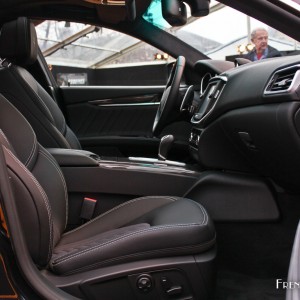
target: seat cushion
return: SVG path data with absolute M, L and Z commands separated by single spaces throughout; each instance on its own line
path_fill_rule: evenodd
M 136 198 L 109 211 L 80 227 L 63 235 L 61 240 L 54 250 L 50 265 L 51 270 L 58 274 L 69 274 L 113 264 L 128 262 L 134 260 L 151 258 L 192 254 L 196 254 L 206 251 L 215 244 L 215 231 L 212 223 L 204 208 L 200 204 L 188 199 L 173 197 L 149 197 Z

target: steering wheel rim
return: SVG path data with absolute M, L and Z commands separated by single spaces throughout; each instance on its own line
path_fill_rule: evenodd
M 162 130 L 168 121 L 168 116 L 172 111 L 175 107 L 177 98 L 179 93 L 179 89 L 181 80 L 184 70 L 186 60 L 184 56 L 179 56 L 176 61 L 176 62 L 173 66 L 171 71 L 165 88 L 159 105 L 157 110 L 153 125 L 152 131 L 154 136 L 157 136 Z

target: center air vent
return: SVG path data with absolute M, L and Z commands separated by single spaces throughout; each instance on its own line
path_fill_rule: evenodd
M 300 84 L 300 65 L 295 65 L 297 66 L 294 66 L 279 70 L 274 73 L 265 90 L 265 94 L 274 94 L 279 93 L 290 92 L 295 88 L 297 88 Z

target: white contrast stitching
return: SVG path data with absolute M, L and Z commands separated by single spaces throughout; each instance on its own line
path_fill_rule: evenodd
M 20 114 L 20 115 L 23 119 L 24 122 L 27 123 L 28 127 L 33 135 L 33 146 L 30 153 L 28 158 L 27 159 L 25 164 L 26 166 L 30 163 L 32 158 L 31 155 L 33 154 L 36 147 L 36 142 L 37 144 L 35 132 L 33 130 L 31 126 L 27 120 L 24 116 Z M 9 106 L 17 111 L 16 107 L 11 103 L 4 97 L 4 98 Z M 10 145 L 11 147 L 11 145 L 7 139 L 4 133 L 3 134 L 9 146 Z
M 201 210 L 203 214 L 204 218 L 202 224 L 205 224 L 203 223 L 208 221 L 208 215 L 206 211 L 203 206 L 198 203 L 199 202 L 193 201 L 193 202 L 198 205 Z
M 190 223 L 192 224 L 179 224 L 173 225 L 159 226 L 148 229 L 140 230 L 134 233 L 128 234 L 127 235 L 99 245 L 93 247 L 88 249 L 83 250 L 77 253 L 62 257 L 57 259 L 57 262 L 54 262 L 53 265 L 57 266 L 60 264 L 77 257 L 80 256 L 84 255 L 84 254 L 96 251 L 101 248 L 107 245 L 113 244 L 120 241 L 131 237 L 149 232 L 167 229 L 173 229 L 183 227 L 191 227 L 202 226 L 205 224 Z
M 85 270 L 91 270 L 97 267 L 120 261 L 124 261 L 124 259 L 129 258 L 143 257 L 143 255 L 162 253 L 170 253 L 170 252 L 174 253 L 175 250 L 178 255 L 178 250 L 180 251 L 185 250 L 189 251 L 192 249 L 206 249 L 214 243 L 215 243 L 215 236 L 214 238 L 207 242 L 200 244 L 202 245 L 197 245 L 183 246 L 159 249 L 144 251 L 137 253 L 125 254 L 121 256 L 110 258 L 106 258 L 105 260 L 96 262 L 97 263 L 92 263 L 85 266 L 79 267 L 75 269 L 71 270 L 63 271 L 63 274 L 68 275 L 74 274 Z
M 68 203 L 68 198 L 67 189 L 64 177 L 60 169 L 57 165 L 55 160 L 49 155 L 47 155 L 49 154 L 43 151 L 45 150 L 39 150 L 39 154 L 40 153 L 45 156 L 44 157 L 48 159 L 50 163 L 54 166 L 58 173 L 60 177 L 63 184 L 65 197 L 66 207 L 65 225 L 66 227 L 67 221 Z
M 84 227 L 85 227 L 90 224 L 111 213 L 125 206 L 130 205 L 136 202 L 141 200 L 155 198 L 159 198 L 168 199 L 174 202 L 179 198 L 174 197 L 164 196 L 144 196 L 146 197 L 141 197 L 130 200 L 115 207 L 110 210 L 105 212 L 97 217 L 84 224 L 79 227 L 64 234 L 64 236 L 77 231 Z
M 25 164 L 25 166 L 29 166 L 30 163 L 33 158 L 34 153 L 36 149 L 37 143 L 36 138 L 35 140 L 35 136 L 33 142 L 33 146 L 32 148 L 29 156 Z
M 47 210 L 49 227 L 50 231 L 50 240 L 48 252 L 48 260 L 50 259 L 50 255 L 53 241 L 52 224 L 52 216 L 51 209 L 47 195 L 46 196 L 45 192 L 39 183 L 33 175 L 29 171 L 15 156 L 11 151 L 4 146 L 7 152 L 15 161 L 26 173 L 32 180 L 35 184 L 41 194 L 45 204 Z
M 27 87 L 29 86 L 31 91 L 38 97 L 36 98 L 48 112 L 54 124 L 55 124 L 54 118 L 53 117 L 49 109 L 36 91 L 33 88 L 32 89 L 30 84 L 28 84 L 26 77 L 27 74 L 23 75 L 24 74 L 20 74 L 22 78 L 26 81 L 27 85 L 25 86 Z
M 33 157 L 34 156 L 32 156 L 36 147 L 36 142 L 37 144 L 35 137 L 32 138 L 34 139 L 32 148 L 28 158 L 27 159 L 25 163 L 25 166 L 28 166 Z M 0 132 L 3 137 L 7 143 L 9 147 L 12 147 L 6 136 L 1 129 Z
M 72 148 L 66 138 L 62 133 L 63 132 L 60 132 L 56 126 L 52 124 L 53 128 L 58 134 L 62 136 L 66 147 L 68 147 L 70 149 Z
M 3 131 L 0 129 L 0 132 L 3 137 L 7 143 L 9 147 L 10 146 L 11 148 L 11 145 Z

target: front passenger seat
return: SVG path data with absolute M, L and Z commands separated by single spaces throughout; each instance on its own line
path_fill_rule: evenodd
M 65 232 L 67 221 L 68 193 L 63 174 L 54 158 L 38 143 L 34 132 L 26 120 L 7 99 L 0 95 L 0 145 L 3 150 L 14 195 L 13 200 L 17 208 L 27 246 L 33 261 L 39 269 L 50 273 L 51 279 L 56 278 L 60 286 L 79 294 L 83 283 L 88 294 L 94 289 L 98 278 L 103 278 L 108 266 L 114 266 L 113 273 L 115 277 L 126 277 L 130 272 L 129 263 L 139 261 L 142 274 L 148 268 L 151 259 L 169 258 L 162 263 L 155 260 L 154 274 L 166 272 L 172 264 L 172 270 L 167 274 L 178 274 L 171 280 L 175 283 L 178 278 L 190 278 L 189 283 L 181 286 L 176 285 L 175 291 L 171 286 L 166 292 L 184 293 L 192 284 L 190 299 L 207 299 L 206 296 L 194 297 L 193 292 L 197 295 L 208 295 L 212 271 L 211 257 L 215 241 L 215 232 L 213 224 L 203 207 L 196 202 L 183 198 L 162 196 L 137 198 L 115 207 L 72 231 Z M 191 274 L 181 275 L 183 262 L 189 262 Z M 159 293 L 164 291 L 153 283 L 154 290 Z M 121 294 L 118 299 L 132 299 Z M 150 299 L 147 291 L 144 299 Z M 113 277 L 109 272 L 107 280 Z M 130 292 L 126 285 L 123 289 Z M 9 227 L 14 227 L 11 220 Z M 203 270 L 199 267 L 204 264 Z M 119 288 L 117 282 L 115 288 Z M 159 299 L 153 296 L 151 299 Z
M 21 17 L 16 20 L 4 24 L 1 30 L 0 37 L 0 55 L 1 59 L 5 59 L 5 63 L 0 70 L 0 93 L 6 97 L 25 117 L 29 122 L 33 128 L 37 136 L 38 141 L 46 148 L 56 148 L 81 149 L 81 145 L 73 131 L 67 125 L 65 119 L 58 105 L 35 79 L 23 66 L 30 65 L 37 61 L 38 45 L 36 33 L 34 25 L 25 17 Z

